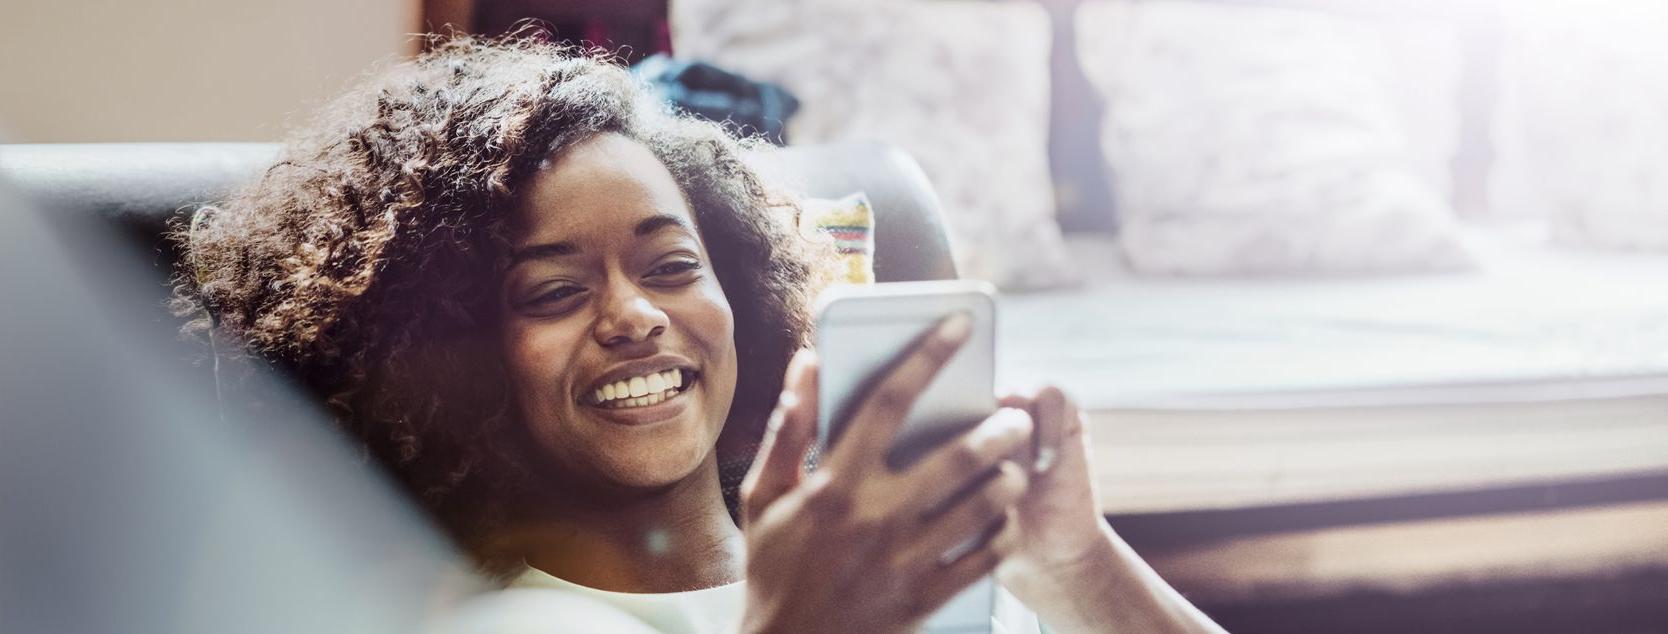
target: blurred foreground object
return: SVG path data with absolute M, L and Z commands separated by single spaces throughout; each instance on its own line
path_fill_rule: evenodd
M 308 402 L 260 374 L 249 380 L 268 383 L 262 420 L 222 419 L 211 387 L 177 361 L 193 353 L 169 346 L 139 324 L 154 321 L 157 277 L 99 222 L 65 218 L 53 223 L 18 202 L 9 187 L 0 182 L 0 294 L 0 404 L 0 631 L 25 633 L 421 632 L 478 587 L 443 540 L 380 476 L 360 463 Z

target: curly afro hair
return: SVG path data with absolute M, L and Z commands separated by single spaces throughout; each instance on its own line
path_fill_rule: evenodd
M 808 343 L 810 298 L 828 278 L 830 252 L 797 234 L 795 203 L 770 191 L 741 158 L 754 144 L 734 139 L 719 126 L 676 115 L 648 96 L 623 67 L 581 51 L 519 38 L 489 41 L 465 37 L 436 42 L 427 54 L 384 70 L 325 109 L 308 130 L 291 138 L 276 165 L 221 204 L 201 208 L 188 226 L 174 227 L 192 270 L 176 279 L 174 310 L 193 319 L 186 329 L 239 341 L 244 357 L 264 358 L 289 371 L 325 404 L 332 416 L 425 505 L 468 550 L 502 521 L 505 502 L 527 490 L 532 479 L 495 344 L 497 288 L 508 262 L 505 224 L 517 187 L 546 158 L 599 133 L 619 133 L 646 145 L 663 161 L 680 185 L 692 209 L 735 317 L 738 358 L 737 392 L 719 444 L 721 473 L 729 500 L 750 462 L 792 351 Z

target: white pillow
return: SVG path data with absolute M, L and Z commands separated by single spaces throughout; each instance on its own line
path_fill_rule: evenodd
M 1395 75 L 1405 74 L 1384 34 L 1367 22 L 1313 11 L 1172 0 L 1165 2 L 1090 2 L 1076 16 L 1080 63 L 1106 104 L 1102 144 L 1109 166 L 1126 260 L 1139 272 L 1170 274 L 1360 273 L 1465 269 L 1473 264 L 1441 189 L 1447 185 L 1445 156 L 1415 160 L 1406 131 L 1407 122 L 1443 118 L 1415 99 L 1399 98 L 1388 86 Z M 1451 130 L 1418 135 L 1437 152 L 1451 152 Z M 1454 93 L 1437 78 L 1422 77 L 1421 91 Z
M 1668 82 L 1668 40 L 1664 40 L 1663 25 L 1668 24 L 1668 3 L 1607 0 L 1583 2 L 1512 3 L 1508 12 L 1502 53 L 1503 83 L 1502 114 L 1495 132 L 1499 151 L 1490 195 L 1500 214 L 1551 217 L 1556 239 L 1575 245 L 1632 249 L 1668 250 Z
M 801 100 L 802 108 L 787 130 L 792 143 L 814 143 L 874 138 L 897 145 L 917 159 L 942 200 L 954 255 L 963 276 L 986 279 L 1008 288 L 1040 288 L 1075 283 L 1079 278 L 1067 259 L 1057 222 L 1047 156 L 1050 26 L 1046 10 L 1029 4 L 974 1 L 775 0 L 676 0 L 671 8 L 675 52 L 681 58 L 704 60 L 753 78 L 782 84 Z

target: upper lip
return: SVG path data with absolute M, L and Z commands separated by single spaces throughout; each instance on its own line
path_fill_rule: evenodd
M 689 372 L 696 372 L 693 362 L 676 355 L 664 354 L 625 362 L 611 368 L 596 379 L 579 395 L 581 398 L 609 384 L 675 368 Z

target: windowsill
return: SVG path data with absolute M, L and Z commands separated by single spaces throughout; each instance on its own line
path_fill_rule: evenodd
M 1163 410 L 1098 410 L 1088 413 L 1102 509 L 1112 515 L 1150 514 L 1246 509 L 1284 505 L 1344 502 L 1631 478 L 1668 473 L 1668 394 L 1520 402 L 1358 408 Z
M 1456 588 L 1541 581 L 1557 582 L 1614 578 L 1668 572 L 1668 502 L 1656 501 L 1531 513 L 1512 513 L 1287 532 L 1185 546 L 1159 547 L 1135 545 L 1163 576 L 1197 603 L 1215 605 L 1304 601 L 1360 594 L 1411 595 Z
M 1261 604 L 1373 593 L 1406 595 L 1509 582 L 1561 582 L 1668 571 L 1668 395 L 1530 403 L 1393 408 L 1248 411 L 1102 411 L 1091 413 L 1091 434 L 1102 506 L 1115 528 L 1167 578 L 1197 601 L 1218 604 Z

